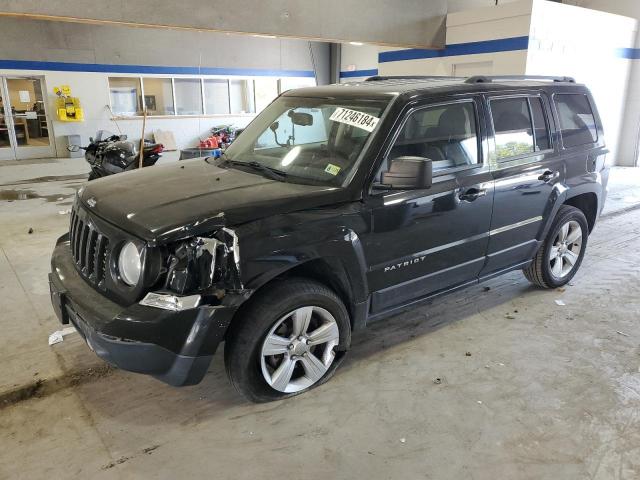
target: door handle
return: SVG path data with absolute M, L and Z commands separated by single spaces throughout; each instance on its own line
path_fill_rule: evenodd
M 458 195 L 458 198 L 463 201 L 466 201 L 470 202 L 476 200 L 477 198 L 485 196 L 487 192 L 486 189 L 480 189 L 473 187 L 463 192 Z
M 549 182 L 559 177 L 559 171 L 555 171 L 547 170 L 537 178 L 540 180 L 544 182 Z

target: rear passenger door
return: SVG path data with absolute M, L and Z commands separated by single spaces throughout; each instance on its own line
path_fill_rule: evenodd
M 549 99 L 542 91 L 515 95 L 487 95 L 486 104 L 488 111 L 489 129 L 493 136 L 489 143 L 492 173 L 495 181 L 495 193 L 486 264 L 481 273 L 483 277 L 497 273 L 531 259 L 538 247 L 543 228 L 551 212 L 559 191 L 558 187 L 565 177 L 565 166 L 552 139 L 552 121 Z

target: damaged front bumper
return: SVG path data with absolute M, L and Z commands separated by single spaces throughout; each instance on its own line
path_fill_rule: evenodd
M 52 272 L 49 277 L 52 304 L 60 321 L 73 324 L 92 350 L 105 361 L 124 370 L 151 375 L 164 382 L 176 386 L 193 385 L 200 382 L 208 369 L 213 355 L 222 341 L 233 316 L 239 305 L 244 299 L 237 295 L 226 295 L 220 305 L 201 305 L 194 308 L 175 311 L 137 304 L 123 307 L 107 298 L 86 283 L 75 268 L 67 236 L 63 236 L 58 242 L 52 255 Z

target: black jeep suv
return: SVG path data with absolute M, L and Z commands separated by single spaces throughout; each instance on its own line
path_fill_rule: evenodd
M 284 93 L 255 118 L 221 158 L 196 159 L 128 173 L 90 183 L 79 190 L 71 216 L 70 232 L 59 239 L 53 253 L 50 281 L 53 306 L 62 323 L 72 322 L 98 356 L 122 369 L 149 374 L 174 386 L 200 383 L 219 344 L 224 341 L 225 364 L 233 385 L 252 401 L 267 401 L 295 395 L 320 384 L 331 376 L 349 348 L 352 332 L 431 298 L 519 268 L 538 286 L 550 289 L 568 283 L 580 266 L 590 234 L 605 200 L 608 174 L 601 122 L 588 89 L 569 78 L 528 77 L 410 78 L 374 77 L 365 82 L 294 90 Z

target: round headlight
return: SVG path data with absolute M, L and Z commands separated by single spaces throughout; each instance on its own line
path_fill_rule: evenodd
M 135 286 L 138 282 L 140 278 L 142 266 L 141 263 L 141 255 L 136 245 L 131 242 L 127 242 L 120 251 L 118 262 L 118 271 L 121 279 L 129 286 Z

